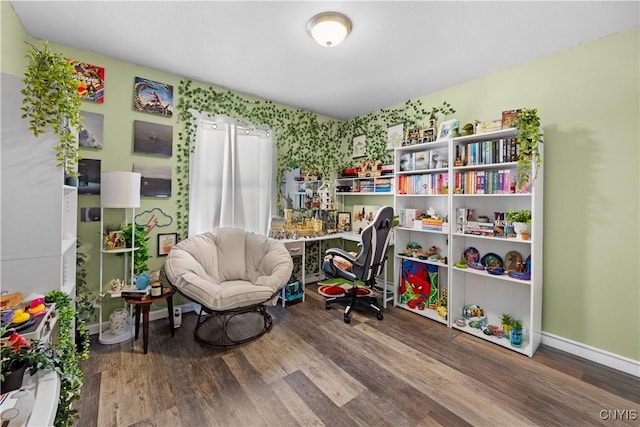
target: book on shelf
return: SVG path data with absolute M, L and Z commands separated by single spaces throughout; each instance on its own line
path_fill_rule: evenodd
M 429 149 L 424 151 L 416 152 L 414 155 L 414 166 L 415 170 L 425 170 L 430 168 L 430 153 Z

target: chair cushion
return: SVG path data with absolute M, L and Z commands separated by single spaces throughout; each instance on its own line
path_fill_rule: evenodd
M 287 249 L 282 243 L 258 234 L 235 228 L 219 228 L 202 234 L 193 236 L 177 244 L 170 252 L 165 263 L 165 272 L 170 282 L 183 294 L 194 301 L 212 310 L 222 311 L 267 302 L 271 296 L 271 304 L 277 303 L 277 292 L 287 283 L 293 268 L 293 263 Z

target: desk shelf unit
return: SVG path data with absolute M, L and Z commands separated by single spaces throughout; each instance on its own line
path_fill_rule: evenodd
M 448 315 L 446 321 L 431 309 L 416 309 L 397 299 L 395 305 L 474 336 L 531 357 L 539 346 L 541 338 L 543 210 L 542 202 L 543 171 L 540 167 L 529 192 L 517 193 L 511 182 L 517 175 L 517 161 L 507 155 L 506 147 L 515 144 L 517 133 L 514 128 L 492 132 L 452 138 L 398 148 L 395 153 L 396 165 L 396 189 L 394 197 L 395 212 L 400 215 L 401 226 L 395 230 L 395 268 L 396 286 L 401 286 L 402 262 L 408 260 L 429 265 L 437 268 L 440 291 L 446 288 Z M 510 210 L 531 210 L 531 240 L 476 234 L 467 228 L 467 217 L 458 221 L 458 214 L 472 212 L 476 219 L 480 216 L 488 216 L 491 223 L 505 224 L 495 217 L 501 213 L 505 215 Z M 469 268 L 459 268 L 455 265 L 470 247 L 479 253 L 479 259 L 488 254 L 495 254 L 502 258 L 507 270 L 506 254 L 516 252 L 521 255 L 523 261 L 529 259 L 530 279 L 522 280 L 507 275 L 493 275 L 484 270 Z M 484 311 L 487 324 L 500 327 L 501 314 L 506 313 L 523 323 L 523 344 L 519 347 L 511 346 L 509 339 L 486 335 L 480 329 L 456 325 L 456 319 L 463 317 L 464 306 L 473 304 L 480 306 Z M 417 208 L 423 213 L 430 208 L 449 218 L 449 226 L 440 230 L 426 230 L 417 222 L 411 224 Z M 408 242 L 417 242 L 424 250 L 436 245 L 441 256 L 447 255 L 447 263 L 430 261 L 404 255 Z M 434 152 L 449 159 L 448 166 L 435 168 L 431 160 Z M 460 158 L 462 164 L 455 165 L 455 158 Z

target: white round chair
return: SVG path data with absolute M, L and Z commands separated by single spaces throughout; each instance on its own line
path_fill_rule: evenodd
M 293 267 L 292 259 L 284 244 L 259 234 L 236 228 L 218 228 L 199 235 L 192 236 L 182 241 L 172 248 L 164 264 L 166 277 L 179 294 L 200 305 L 194 336 L 200 342 L 219 347 L 226 347 L 245 343 L 255 339 L 267 332 L 272 326 L 272 318 L 266 310 L 266 304 L 275 305 L 281 290 L 290 278 Z M 234 317 L 248 313 L 259 313 L 261 320 L 259 330 L 240 331 L 234 330 L 234 336 L 230 336 L 229 323 Z M 214 318 L 220 321 L 220 327 L 212 338 L 202 336 L 199 332 L 203 325 Z

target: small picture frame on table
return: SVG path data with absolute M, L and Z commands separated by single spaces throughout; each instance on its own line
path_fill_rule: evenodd
M 351 231 L 351 213 L 349 212 L 338 212 L 337 217 L 337 227 L 338 231 L 342 232 Z
M 163 234 L 158 234 L 158 256 L 167 256 L 172 248 L 172 247 L 176 245 L 177 241 L 177 233 L 165 233 Z

